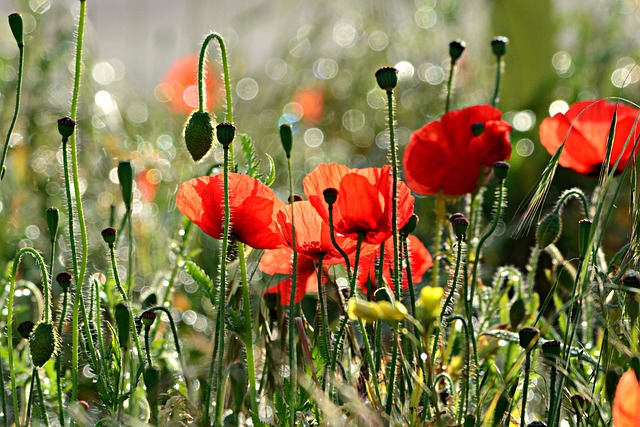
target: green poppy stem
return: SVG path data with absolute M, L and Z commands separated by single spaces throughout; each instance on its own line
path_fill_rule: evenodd
M 15 126 L 19 112 L 20 107 L 21 93 L 23 77 L 24 55 L 24 45 L 18 45 L 19 51 L 19 65 L 17 79 L 16 97 L 14 113 L 7 134 L 5 143 L 0 161 L 0 184 L 3 179 L 6 169 L 5 163 L 6 161 L 8 151 L 11 135 Z
M 317 273 L 318 288 L 321 311 L 321 324 L 319 329 L 322 335 L 322 344 L 323 357 L 325 361 L 324 368 L 322 386 L 322 391 L 326 391 L 326 381 L 332 382 L 332 378 L 329 374 L 331 363 L 331 350 L 330 346 L 331 338 L 328 326 L 327 299 L 326 298 L 326 289 L 322 282 L 322 267 L 323 255 L 318 256 Z
M 531 356 L 530 351 L 526 351 L 525 355 L 524 376 L 523 389 L 523 393 L 521 409 L 521 427 L 526 425 L 525 421 L 526 409 L 527 398 L 529 382 L 531 362 Z
M 36 369 L 34 371 L 36 382 L 36 387 L 38 392 L 40 404 L 41 418 L 45 426 L 48 427 L 50 426 L 48 415 L 46 409 L 45 401 L 40 379 L 38 373 Z
M 291 205 L 291 233 L 292 239 L 291 246 L 293 250 L 292 279 L 288 311 L 288 328 L 289 362 L 289 379 L 290 377 L 288 398 L 289 404 L 289 425 L 295 426 L 295 417 L 297 402 L 297 355 L 295 343 L 295 329 L 294 320 L 296 313 L 295 299 L 297 286 L 297 277 L 298 253 L 296 244 L 295 223 L 295 217 L 294 186 L 292 164 L 290 154 L 287 154 L 287 166 L 289 178 L 289 202 Z
M 491 107 L 495 107 L 499 101 L 499 90 L 501 81 L 502 61 L 502 56 L 497 56 L 497 62 L 496 73 L 495 86 L 493 95 L 491 99 Z

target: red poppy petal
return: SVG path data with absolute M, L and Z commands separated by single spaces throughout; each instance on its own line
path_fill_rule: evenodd
M 612 408 L 612 419 L 614 427 L 636 427 L 640 425 L 640 386 L 633 370 L 634 369 L 630 369 L 623 374 L 617 386 Z
M 291 266 L 292 262 L 293 250 L 288 247 L 283 247 L 277 249 L 265 250 L 260 260 L 258 267 L 261 271 L 269 275 L 282 274 L 291 274 L 292 270 Z
M 304 192 L 308 199 L 323 219 L 328 222 L 328 212 L 327 205 L 324 199 L 323 191 L 328 188 L 339 189 L 342 178 L 350 171 L 346 166 L 335 163 L 325 164 L 324 163 L 319 165 L 310 173 L 306 175 L 303 181 Z
M 433 121 L 412 134 L 404 155 L 403 164 L 407 185 L 418 194 L 429 195 L 438 194 L 443 184 L 443 179 L 449 159 L 451 147 L 441 121 Z
M 350 173 L 345 176 L 340 183 L 339 194 L 334 210 L 335 214 L 334 221 L 335 228 L 337 232 L 356 239 L 358 234 L 376 229 L 378 221 L 383 214 L 385 200 L 379 200 L 383 197 L 375 186 L 371 184 L 367 178 L 354 173 Z
M 315 264 L 313 260 L 306 257 L 302 256 L 298 258 L 298 265 L 296 277 L 297 284 L 294 302 L 297 304 L 303 299 L 305 294 L 309 291 L 307 287 L 310 281 L 314 276 L 316 272 L 315 268 Z M 266 293 L 280 293 L 280 305 L 289 305 L 292 287 L 292 279 L 289 278 L 273 286 L 266 291 Z M 289 264 L 289 269 L 291 272 L 291 264 Z M 313 284 L 310 285 L 313 289 Z

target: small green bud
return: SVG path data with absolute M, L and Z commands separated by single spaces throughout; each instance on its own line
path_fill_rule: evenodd
M 71 285 L 71 282 L 73 278 L 72 274 L 69 272 L 63 271 L 65 272 L 61 272 L 56 276 L 56 280 L 60 287 L 64 290 L 68 290 Z
M 144 326 L 147 328 L 151 327 L 155 321 L 156 317 L 157 317 L 155 312 L 153 311 L 147 310 L 142 313 L 140 317 Z
M 584 219 L 579 222 L 579 233 L 578 237 L 579 249 L 579 253 L 580 259 L 584 259 L 589 251 L 590 236 L 592 223 L 589 219 Z
M 122 348 L 127 349 L 129 346 L 129 340 L 131 324 L 130 323 L 130 314 L 128 305 L 120 301 L 115 307 L 115 318 L 117 327 L 119 343 Z
M 510 168 L 509 164 L 503 161 L 498 161 L 493 164 L 493 168 L 494 174 L 497 178 L 501 180 L 501 181 L 507 178 L 508 172 Z
M 224 149 L 228 148 L 233 141 L 235 137 L 236 131 L 236 127 L 232 124 L 227 122 L 218 124 L 216 128 L 217 136 L 218 141 L 222 144 Z
M 323 191 L 324 201 L 330 206 L 334 204 L 337 200 L 338 195 L 339 193 L 337 189 L 333 188 L 328 188 Z
M 381 89 L 390 92 L 397 86 L 398 78 L 398 70 L 393 67 L 383 67 L 376 71 L 375 75 L 377 83 Z
M 58 120 L 58 130 L 62 138 L 63 142 L 66 142 L 73 133 L 75 129 L 76 123 L 74 120 L 69 117 L 63 117 Z
M 132 196 L 133 185 L 134 175 L 135 175 L 133 165 L 128 161 L 119 161 L 117 172 L 123 199 L 127 211 L 131 210 Z
M 54 243 L 56 241 L 58 229 L 59 221 L 59 212 L 57 208 L 53 207 L 49 207 L 46 212 L 46 219 L 51 243 Z
M 509 42 L 509 38 L 502 36 L 497 36 L 492 39 L 491 43 L 491 47 L 493 52 L 497 57 L 501 57 L 505 55 L 507 50 L 507 46 Z
M 18 325 L 17 330 L 21 337 L 25 339 L 29 339 L 29 337 L 35 325 L 32 321 L 27 321 L 22 322 Z
M 419 221 L 419 217 L 415 214 L 412 214 L 412 215 L 404 226 L 402 228 L 400 232 L 406 236 L 414 232 L 417 227 Z
M 519 344 L 526 352 L 530 352 L 536 345 L 538 341 L 539 335 L 539 329 L 532 327 L 525 327 L 519 331 Z
M 449 220 L 458 239 L 464 239 L 469 223 L 468 219 L 461 213 L 456 213 L 451 216 Z
M 8 17 L 9 24 L 14 37 L 19 48 L 24 46 L 23 31 L 23 21 L 22 16 L 18 13 L 11 13 Z
M 288 124 L 282 124 L 279 129 L 280 133 L 281 142 L 287 158 L 290 158 L 292 150 L 293 144 L 292 127 Z
M 34 328 L 29 337 L 31 355 L 33 364 L 38 367 L 42 366 L 53 357 L 57 356 L 59 353 L 61 345 L 61 339 L 57 329 L 53 324 L 41 321 Z
M 519 326 L 525 318 L 526 314 L 525 304 L 523 300 L 519 298 L 511 305 L 509 313 L 510 323 L 512 330 L 517 330 Z
M 455 63 L 462 55 L 466 47 L 466 43 L 464 41 L 460 40 L 456 40 L 449 43 L 449 55 L 453 63 Z
M 543 218 L 538 225 L 536 232 L 536 240 L 539 249 L 544 249 L 558 240 L 562 231 L 562 222 L 560 217 L 557 213 L 553 212 Z
M 199 161 L 209 152 L 213 144 L 214 138 L 214 132 L 213 134 L 214 124 L 213 119 L 209 113 L 205 111 L 194 111 L 188 119 L 183 132 L 185 143 L 188 150 L 194 161 Z
M 111 247 L 115 244 L 117 232 L 115 228 L 111 227 L 106 227 L 108 228 L 103 229 L 101 233 L 102 236 L 105 242 Z

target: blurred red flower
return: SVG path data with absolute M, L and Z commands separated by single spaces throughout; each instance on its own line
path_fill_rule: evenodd
M 303 122 L 313 125 L 318 123 L 322 119 L 324 111 L 323 110 L 323 95 L 321 91 L 317 89 L 312 89 L 308 90 L 301 90 L 295 93 L 293 100 L 301 106 L 303 113 L 302 118 Z
M 487 105 L 478 105 L 446 113 L 439 119 L 429 123 L 413 133 L 404 154 L 404 168 L 407 185 L 418 194 L 427 195 L 436 195 L 441 191 L 448 196 L 457 196 L 472 192 L 478 188 L 481 170 L 488 174 L 493 163 L 508 159 L 511 153 L 509 134 L 512 126 L 501 120 L 501 111 Z M 472 130 L 472 126 L 477 127 L 480 134 L 476 136 Z
M 240 242 L 257 249 L 271 249 L 280 247 L 284 244 L 276 225 L 275 214 L 285 205 L 275 195 L 271 189 L 257 180 L 247 175 L 233 173 L 229 173 L 229 190 L 231 217 L 231 225 L 230 229 L 232 236 Z M 224 208 L 223 175 L 201 177 L 190 180 L 181 185 L 176 196 L 176 201 L 179 211 L 201 228 L 205 233 L 217 239 L 221 239 L 223 232 Z
M 189 113 L 198 108 L 198 73 L 199 53 L 194 53 L 180 58 L 173 63 L 162 79 L 158 87 L 167 103 L 171 111 L 179 113 Z M 218 84 L 216 76 L 211 72 L 211 68 L 207 62 L 204 67 L 205 73 L 205 82 L 206 108 L 210 111 L 214 107 L 216 98 Z
M 540 141 L 552 156 L 564 141 L 564 148 L 558 163 L 563 167 L 570 168 L 583 175 L 599 175 L 606 154 L 608 138 L 613 115 L 617 110 L 617 118 L 615 130 L 614 145 L 611 153 L 610 166 L 614 165 L 624 146 L 625 142 L 629 137 L 629 141 L 617 167 L 618 173 L 623 170 L 627 161 L 632 154 L 634 145 L 638 132 L 635 123 L 640 110 L 626 105 L 611 103 L 605 100 L 592 100 L 574 103 L 565 114 L 559 113 L 549 118 L 544 119 L 540 127 Z
M 136 174 L 136 187 L 140 192 L 143 199 L 147 202 L 151 202 L 155 197 L 159 180 L 157 170 L 144 170 Z
M 392 233 L 392 180 L 389 165 L 379 168 L 353 169 L 334 163 L 329 164 L 321 164 L 305 177 L 303 181 L 304 190 L 309 200 L 323 219 L 328 223 L 328 209 L 322 192 L 328 188 L 334 188 L 338 190 L 338 196 L 333 208 L 333 219 L 335 232 L 356 240 L 359 234 L 365 235 L 363 241 L 372 244 L 379 244 L 388 239 Z M 399 181 L 398 186 L 398 211 L 397 216 L 399 229 L 405 225 L 413 213 L 414 199 L 406 185 Z
M 420 282 L 424 273 L 433 266 L 433 262 L 431 254 L 417 237 L 413 235 L 408 235 L 408 245 L 411 265 L 412 281 L 414 285 Z M 368 292 L 367 285 L 368 279 L 373 283 L 372 290 L 373 292 L 381 285 L 376 283 L 377 272 L 376 269 L 376 261 L 380 255 L 380 248 L 372 253 L 361 257 L 358 272 L 358 283 L 365 294 Z M 395 290 L 393 284 L 392 275 L 394 250 L 393 239 L 391 238 L 385 242 L 383 263 L 383 278 L 393 291 Z M 407 269 L 403 269 L 402 287 L 404 291 L 408 289 Z
M 630 369 L 623 374 L 619 381 L 617 386 L 612 408 L 612 421 L 614 427 L 635 427 L 640 426 L 640 385 L 633 369 Z

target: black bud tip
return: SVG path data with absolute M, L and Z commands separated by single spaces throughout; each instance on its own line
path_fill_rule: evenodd
M 534 348 L 537 343 L 539 335 L 539 329 L 532 327 L 525 327 L 519 331 L 519 344 L 526 352 L 530 352 Z
M 398 70 L 393 67 L 383 67 L 378 70 L 375 74 L 376 79 L 378 84 L 380 88 L 388 92 L 393 91 L 397 84 L 398 80 Z
M 117 172 L 124 204 L 127 210 L 131 210 L 132 196 L 133 185 L 134 177 L 134 172 L 133 165 L 128 161 L 119 161 Z
M 23 21 L 22 16 L 18 13 L 11 13 L 8 17 L 9 24 L 14 37 L 19 48 L 24 46 L 23 31 Z
M 449 54 L 451 58 L 452 62 L 456 62 L 462 55 L 466 47 L 466 43 L 464 41 L 460 40 L 456 40 L 449 43 Z
M 106 227 L 108 228 L 103 229 L 101 233 L 102 236 L 105 242 L 110 246 L 114 245 L 114 244 L 116 240 L 116 234 L 117 232 L 115 228 L 111 227 Z
M 497 57 L 501 57 L 505 55 L 507 50 L 507 46 L 509 42 L 509 38 L 502 36 L 497 36 L 492 39 L 491 43 L 492 51 Z
M 76 124 L 74 120 L 69 117 L 63 117 L 58 120 L 58 130 L 64 141 L 65 141 L 73 134 Z
M 323 191 L 323 193 L 324 199 L 327 204 L 331 206 L 332 205 L 337 201 L 337 198 L 339 193 L 337 189 L 333 188 L 328 188 Z
M 152 326 L 155 321 L 156 317 L 157 317 L 155 312 L 150 310 L 148 310 L 143 312 L 140 316 L 145 327 L 149 327 Z
M 508 172 L 510 168 L 509 164 L 503 161 L 498 161 L 493 164 L 493 170 L 495 175 L 498 179 L 503 180 L 507 178 Z
M 413 214 L 409 219 L 406 224 L 402 227 L 401 231 L 404 235 L 408 235 L 414 232 L 417 227 L 419 221 L 419 217 L 415 214 Z
M 224 149 L 228 148 L 233 141 L 235 137 L 236 131 L 236 127 L 230 123 L 225 122 L 217 125 L 216 128 L 216 133 L 218 141 L 222 144 Z
M 291 203 L 304 201 L 300 195 L 296 194 L 292 195 L 294 196 L 289 196 L 288 200 L 290 204 Z
M 452 215 L 449 220 L 452 226 L 456 235 L 459 239 L 463 237 L 466 233 L 469 223 L 468 219 L 461 213 L 456 213 Z
M 471 125 L 471 130 L 474 136 L 477 136 L 475 137 L 482 135 L 485 129 L 484 123 L 480 122 L 478 122 Z
M 56 276 L 56 280 L 59 285 L 63 290 L 67 290 L 71 285 L 71 282 L 73 278 L 72 274 L 69 272 L 64 271 L 60 273 Z
M 18 325 L 17 330 L 22 338 L 27 339 L 29 339 L 29 337 L 35 325 L 32 321 L 24 321 Z
M 292 129 L 289 124 L 284 124 L 279 127 L 281 142 L 287 158 L 291 157 L 293 142 Z

